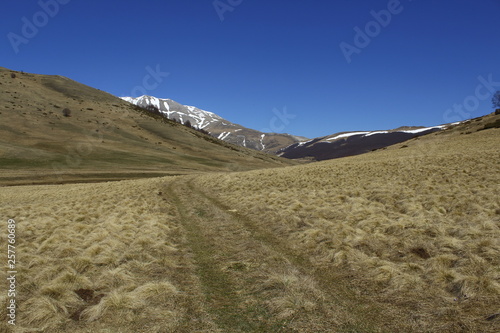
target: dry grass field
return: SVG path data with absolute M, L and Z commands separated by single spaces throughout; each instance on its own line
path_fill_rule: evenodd
M 444 135 L 430 136 L 384 150 L 354 157 L 299 166 L 233 173 L 214 173 L 105 183 L 0 187 L 0 216 L 4 219 L 13 218 L 17 221 L 18 282 L 18 319 L 16 329 L 12 330 L 3 319 L 0 330 L 9 332 L 499 332 L 500 325 L 500 129 L 490 129 L 465 135 L 457 131 Z M 1 317 L 6 318 L 7 294 L 1 293 Z M 6 232 L 1 232 L 2 245 L 6 240 Z M 0 277 L 5 281 L 5 268 Z
M 18 318 L 15 332 L 174 332 L 184 327 L 205 329 L 208 333 L 213 325 L 198 305 L 199 293 L 188 253 L 183 245 L 182 232 L 175 219 L 174 210 L 158 196 L 156 180 L 143 180 L 112 183 L 48 186 L 35 186 L 0 188 L 0 216 L 16 218 L 17 226 L 17 260 Z M 6 318 L 6 293 L 1 292 L 2 318 Z M 3 319 L 0 323 L 0 331 L 7 332 L 9 327 Z M 2 245 L 7 240 L 2 231 Z M 1 281 L 5 281 L 4 270 Z
M 194 180 L 194 186 L 213 198 L 217 203 L 234 211 L 235 217 L 247 219 L 257 229 L 271 236 L 273 241 L 288 249 L 288 253 L 299 256 L 309 263 L 317 281 L 344 285 L 353 292 L 353 300 L 371 303 L 382 312 L 376 317 L 364 316 L 365 320 L 388 332 L 498 332 L 500 328 L 500 188 L 500 129 L 493 129 L 464 135 L 454 133 L 415 140 L 403 149 L 399 145 L 390 149 L 354 157 L 290 168 L 213 176 L 205 175 Z

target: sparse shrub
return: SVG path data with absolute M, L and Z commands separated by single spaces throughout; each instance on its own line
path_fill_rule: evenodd
M 498 109 L 496 109 L 495 114 L 496 115 L 500 115 L 500 108 Z
M 151 105 L 147 105 L 147 106 L 143 108 L 150 112 L 154 114 L 161 115 L 161 113 L 157 106 Z
M 184 123 L 185 126 L 191 128 L 192 128 L 192 125 L 190 121 L 188 120 L 187 119 Z
M 14 79 L 16 78 L 16 74 L 15 73 L 11 73 L 11 78 Z
M 494 122 L 492 122 L 485 125 L 484 127 L 485 131 L 487 129 L 496 128 L 500 128 L 500 119 L 498 119 Z
M 63 112 L 63 116 L 67 117 L 71 117 L 71 110 L 69 108 L 65 108 L 64 110 L 63 108 L 62 114 Z

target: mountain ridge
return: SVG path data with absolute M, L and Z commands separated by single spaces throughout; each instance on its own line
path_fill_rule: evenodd
M 165 99 L 144 95 L 136 98 L 130 97 L 121 97 L 124 101 L 143 107 L 153 106 L 169 119 L 184 123 L 188 121 L 195 128 L 205 130 L 211 135 L 221 140 L 241 146 L 291 159 L 322 160 L 344 157 L 356 155 L 383 148 L 421 136 L 446 129 L 456 123 L 428 127 L 420 126 L 401 126 L 395 129 L 368 131 L 345 131 L 310 139 L 290 134 L 264 133 L 231 122 L 212 112 L 203 110 L 193 106 L 183 105 L 171 99 Z
M 130 97 L 121 97 L 121 99 L 138 106 L 145 107 L 151 105 L 157 108 L 166 117 L 171 120 L 176 120 L 182 123 L 189 121 L 194 128 L 205 130 L 218 139 L 234 144 L 264 152 L 274 154 L 279 150 L 292 144 L 308 138 L 282 133 L 266 133 L 245 127 L 239 124 L 234 123 L 212 112 L 200 109 L 194 106 L 183 105 L 171 99 L 160 98 L 148 95 L 144 95 L 136 98 Z
M 430 134 L 448 128 L 454 124 L 448 124 L 429 127 L 417 126 L 401 126 L 395 129 L 389 130 L 363 131 L 340 132 L 333 134 L 316 138 L 306 141 L 295 143 L 278 151 L 276 155 L 291 159 L 301 159 L 324 160 L 344 157 L 362 154 L 374 150 L 383 148 L 415 138 L 420 136 Z

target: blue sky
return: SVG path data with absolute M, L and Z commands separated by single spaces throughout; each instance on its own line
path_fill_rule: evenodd
M 33 73 L 62 75 L 119 96 L 146 91 L 150 95 L 166 98 L 214 112 L 229 120 L 257 130 L 268 129 L 310 137 L 316 137 L 342 131 L 387 129 L 407 125 L 435 125 L 491 113 L 491 90 L 500 90 L 500 0 L 360 0 L 314 1 L 292 0 L 148 0 L 138 1 L 52 0 L 30 1 L 7 0 L 2 3 L 0 50 L 0 66 Z M 150 71 L 160 72 L 151 77 Z

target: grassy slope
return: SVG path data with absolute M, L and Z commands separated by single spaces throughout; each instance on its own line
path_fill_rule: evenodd
M 179 125 L 134 109 L 131 105 L 111 95 L 60 76 L 37 75 L 15 72 L 17 78 L 11 78 L 11 71 L 0 68 L 0 159 L 0 184 L 42 183 L 107 180 L 175 174 L 183 174 L 201 171 L 236 171 L 290 164 L 289 161 L 228 144 Z M 64 117 L 62 112 L 65 107 L 71 110 L 71 117 Z
M 359 156 L 294 167 L 234 173 L 222 173 L 96 184 L 8 187 L 0 188 L 0 217 L 16 219 L 18 226 L 18 329 L 40 329 L 52 332 L 107 332 L 497 332 L 500 325 L 500 255 L 500 149 L 500 129 L 492 129 L 462 135 L 464 127 L 448 133 L 426 137 L 406 144 Z M 5 305 L 6 295 L 1 293 L 1 302 Z M 4 280 L 5 270 L 1 270 L 0 279 Z
M 377 318 L 367 315 L 366 320 L 389 331 L 436 332 L 497 332 L 500 327 L 500 320 L 493 318 L 500 310 L 500 129 L 494 129 L 470 133 L 462 127 L 448 133 L 427 137 L 381 151 L 360 156 L 284 169 L 256 171 L 214 177 L 207 174 L 196 179 L 195 186 L 201 189 L 208 188 L 215 199 L 253 222 L 256 228 L 278 235 L 290 252 L 302 255 L 320 272 L 319 281 L 327 274 L 331 274 L 330 280 L 348 284 L 355 294 L 360 295 L 368 302 L 374 302 L 382 312 Z M 490 123 L 496 117 L 488 116 L 483 120 Z

